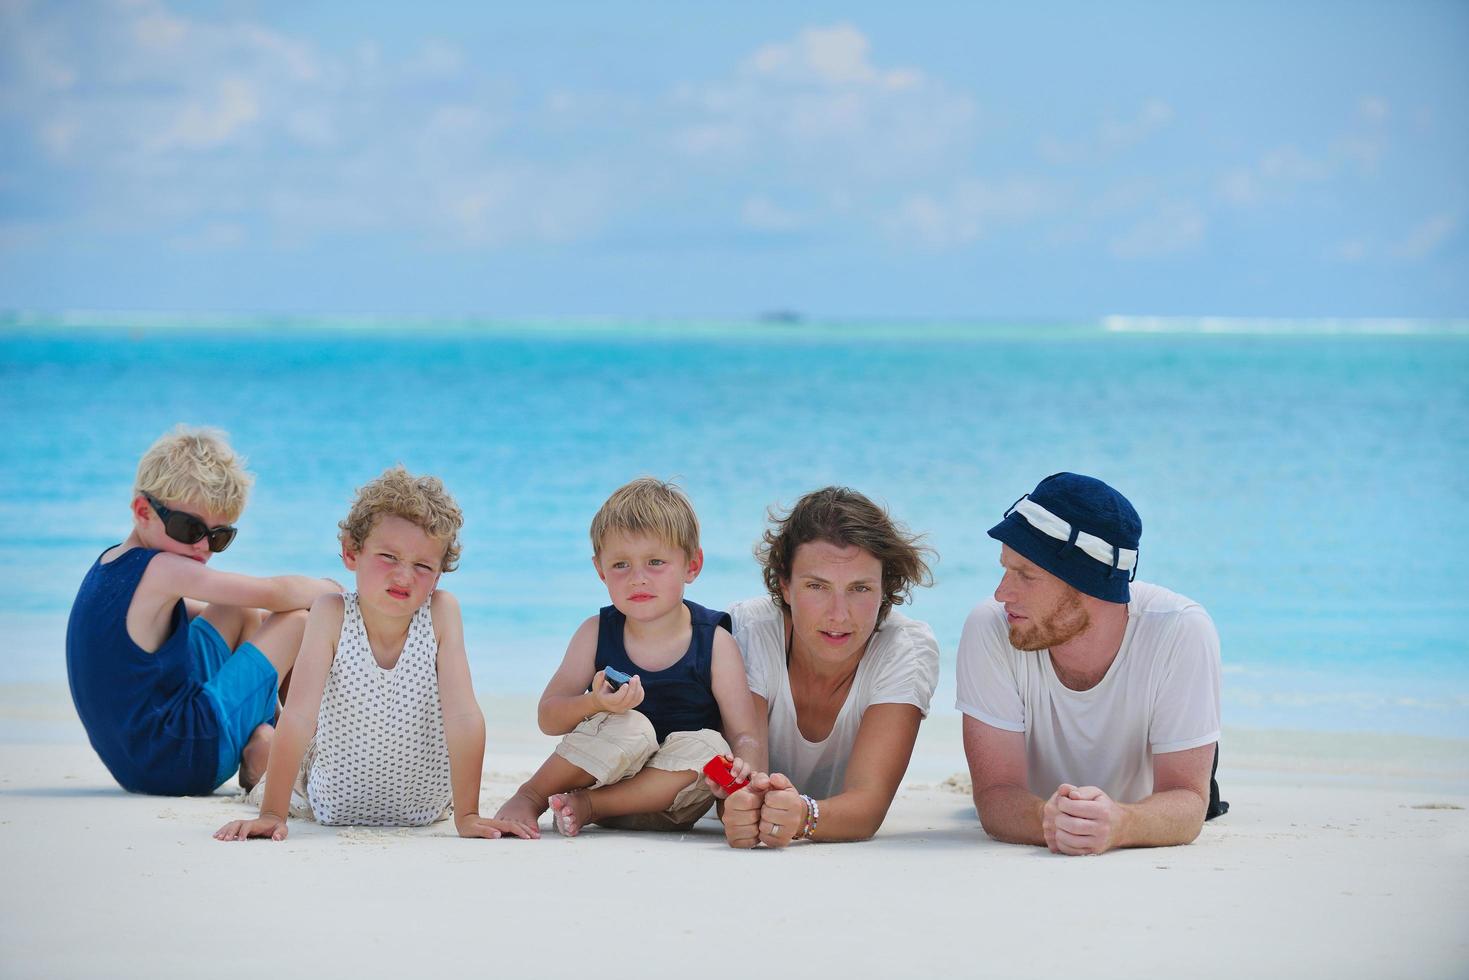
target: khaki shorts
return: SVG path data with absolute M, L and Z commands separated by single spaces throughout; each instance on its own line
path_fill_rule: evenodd
M 660 747 L 652 724 L 642 713 L 632 710 L 619 714 L 600 712 L 583 721 L 556 746 L 555 753 L 591 775 L 595 779 L 592 789 L 613 784 L 648 768 L 674 772 L 690 770 L 701 774 L 681 790 L 666 811 L 632 815 L 598 821 L 601 825 L 634 830 L 686 830 L 708 811 L 714 800 L 704 781 L 700 770 L 713 756 L 730 754 L 729 746 L 720 733 L 709 729 L 671 733 Z

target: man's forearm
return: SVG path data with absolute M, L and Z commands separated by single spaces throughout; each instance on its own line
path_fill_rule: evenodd
M 1042 825 L 1044 801 L 1020 786 L 997 786 L 975 795 L 975 803 L 983 828 L 989 836 L 1001 842 L 1040 845 L 1046 845 Z
M 1126 814 L 1116 847 L 1144 847 L 1186 844 L 1196 839 L 1202 827 L 1207 804 L 1198 794 L 1189 789 L 1174 789 L 1154 794 L 1135 804 L 1123 804 L 1122 808 Z

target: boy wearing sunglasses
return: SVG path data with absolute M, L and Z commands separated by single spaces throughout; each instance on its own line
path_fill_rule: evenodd
M 265 772 L 280 679 L 291 669 L 302 639 L 307 609 L 318 596 L 342 591 L 335 581 L 298 576 L 260 578 L 210 569 L 207 561 L 232 543 L 252 478 L 219 431 L 180 426 L 154 443 L 139 463 L 130 511 L 133 528 L 125 541 L 104 551 L 85 576 L 70 614 L 66 645 L 68 676 L 74 703 L 94 749 L 118 783 L 128 791 L 166 795 L 208 794 L 238 771 L 241 785 L 248 789 Z

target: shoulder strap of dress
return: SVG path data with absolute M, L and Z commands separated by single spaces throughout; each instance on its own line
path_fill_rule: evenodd
M 343 603 L 343 617 L 338 639 L 336 653 L 333 659 L 331 669 L 333 673 L 362 666 L 361 661 L 363 657 L 371 658 L 371 651 L 366 639 L 365 628 L 361 618 L 358 593 L 345 591 L 342 595 Z
M 432 594 L 416 611 L 410 626 L 410 641 L 416 634 L 431 661 L 436 660 L 437 646 L 437 639 L 434 629 L 431 607 L 432 603 Z

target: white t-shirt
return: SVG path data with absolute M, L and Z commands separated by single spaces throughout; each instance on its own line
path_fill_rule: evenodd
M 870 640 L 845 701 L 827 738 L 819 742 L 806 741 L 798 728 L 786 665 L 786 633 L 781 609 L 769 596 L 740 602 L 730 608 L 735 639 L 743 657 L 750 689 L 768 703 L 770 771 L 786 774 L 800 792 L 821 799 L 836 795 L 843 789 L 847 765 L 867 706 L 883 703 L 913 704 L 926 716 L 939 672 L 939 651 L 932 629 L 925 623 L 907 618 L 894 608 Z
M 1025 733 L 1029 790 L 1047 799 L 1061 783 L 1098 786 L 1118 802 L 1137 802 L 1153 792 L 1152 756 L 1204 746 L 1219 740 L 1221 671 L 1218 635 L 1209 616 L 1196 602 L 1157 586 L 1134 582 L 1127 625 L 1119 652 L 1100 683 L 1087 691 L 1073 691 L 1060 683 L 1048 651 L 1025 652 L 1010 646 L 1004 606 L 991 598 L 977 605 L 966 621 L 958 651 L 957 707 L 962 712 L 998 729 Z

